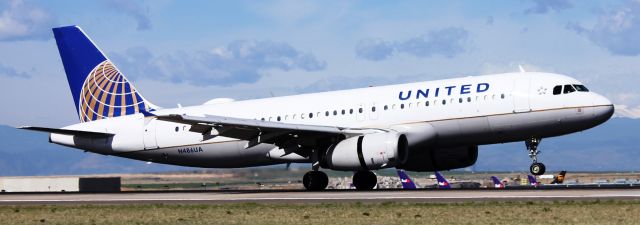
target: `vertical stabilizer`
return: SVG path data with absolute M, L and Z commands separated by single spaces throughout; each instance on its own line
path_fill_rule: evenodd
M 438 184 L 438 188 L 445 189 L 450 189 L 451 187 L 449 183 L 440 172 L 436 171 L 435 170 L 436 177 Z
M 404 170 L 398 169 L 397 172 L 398 175 L 402 184 L 403 189 L 416 189 L 416 186 L 412 179 L 408 176 Z
M 504 188 L 505 186 L 500 180 L 499 178 L 495 176 L 491 176 L 492 181 L 494 185 L 494 188 Z
M 532 175 L 527 175 L 528 181 L 529 181 L 529 185 L 534 186 L 538 186 L 539 184 L 536 178 Z
M 151 111 L 156 107 L 143 98 L 135 88 L 115 66 L 79 27 L 75 26 L 53 28 L 53 32 L 64 67 L 77 111 L 81 122 L 85 122 Z

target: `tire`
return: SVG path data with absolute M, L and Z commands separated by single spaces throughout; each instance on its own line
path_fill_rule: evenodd
M 303 177 L 303 184 L 306 190 L 313 191 L 320 191 L 325 190 L 328 184 L 328 177 L 325 172 L 317 171 L 308 171 Z
M 377 184 L 377 177 L 373 172 L 369 171 L 357 171 L 353 176 L 353 184 L 356 188 L 358 190 L 372 190 Z
M 540 163 L 534 163 L 530 166 L 530 170 L 531 174 L 536 175 L 543 175 L 545 173 L 546 169 L 544 164 Z

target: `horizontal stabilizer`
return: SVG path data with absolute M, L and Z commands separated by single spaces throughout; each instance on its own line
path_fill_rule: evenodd
M 89 131 L 74 130 L 64 129 L 51 128 L 41 127 L 36 127 L 26 126 L 24 127 L 19 127 L 19 129 L 29 130 L 43 132 L 53 133 L 57 134 L 72 135 L 85 137 L 90 138 L 106 138 L 114 136 L 114 134 Z

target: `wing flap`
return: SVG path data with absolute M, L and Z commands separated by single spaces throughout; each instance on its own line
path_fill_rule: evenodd
M 311 148 L 315 146 L 317 140 L 328 137 L 346 134 L 361 134 L 363 130 L 357 131 L 341 127 L 321 126 L 315 125 L 293 124 L 269 121 L 256 120 L 208 115 L 204 117 L 172 114 L 157 116 L 158 120 L 167 121 L 191 125 L 190 131 L 202 133 L 204 136 L 209 135 L 215 135 L 249 141 L 245 147 L 248 148 L 255 146 L 261 143 L 273 144 L 281 148 L 292 148 L 292 145 L 301 150 L 305 146 Z

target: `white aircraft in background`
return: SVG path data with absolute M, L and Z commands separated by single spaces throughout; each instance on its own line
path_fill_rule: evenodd
M 145 99 L 78 26 L 53 28 L 54 34 L 81 123 L 62 128 L 26 127 L 22 129 L 50 132 L 50 142 L 101 154 L 174 165 L 214 168 L 236 168 L 291 163 L 310 163 L 312 170 L 303 176 L 303 185 L 309 190 L 322 190 L 327 186 L 328 177 L 320 168 L 354 172 L 353 183 L 357 189 L 372 189 L 378 180 L 372 170 L 393 167 L 410 171 L 428 171 L 447 170 L 471 166 L 477 161 L 478 145 L 524 141 L 533 163 L 530 168 L 532 173 L 537 175 L 545 173 L 545 166 L 537 160 L 537 147 L 542 138 L 552 137 L 585 130 L 605 122 L 612 116 L 614 109 L 612 103 L 601 95 L 591 92 L 577 80 L 567 76 L 548 73 L 524 72 L 499 74 L 290 96 L 240 101 L 228 99 L 214 99 L 202 105 L 167 109 L 159 107 Z

